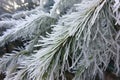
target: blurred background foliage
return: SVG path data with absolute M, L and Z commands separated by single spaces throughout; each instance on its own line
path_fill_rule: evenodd
M 12 13 L 13 13 L 17 11 L 26 10 L 30 10 L 34 8 L 38 5 L 39 5 L 39 0 L 33 0 L 35 1 L 31 0 L 0 0 L 0 14 L 7 13 L 5 12 Z

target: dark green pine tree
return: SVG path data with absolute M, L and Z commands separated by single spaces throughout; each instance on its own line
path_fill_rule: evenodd
M 5 44 L 13 42 L 20 39 L 24 44 L 22 49 L 17 47 L 16 46 L 17 50 L 13 50 L 11 53 L 7 53 L 2 56 L 0 60 L 0 72 L 6 74 L 4 80 L 98 80 L 96 79 L 103 80 L 105 78 L 109 80 L 109 77 L 113 78 L 113 77 L 109 76 L 109 73 L 113 75 L 116 79 L 120 74 L 120 18 L 120 0 L 52 0 L 40 0 L 39 3 L 40 5 L 34 9 L 27 11 L 20 12 L 12 15 L 12 19 L 8 19 L 0 22 L 0 28 L 4 27 L 6 30 L 2 32 L 2 34 L 0 37 L 0 46 L 4 46 Z M 22 17 L 24 14 L 24 20 Z M 36 1 L 38 0 L 33 0 Z

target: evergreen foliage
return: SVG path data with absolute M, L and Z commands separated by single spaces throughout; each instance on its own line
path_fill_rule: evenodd
M 13 14 L 11 19 L 3 19 L 3 21 L 0 21 L 0 29 L 5 28 L 1 33 L 0 40 L 0 46 L 3 46 L 8 43 L 20 39 L 24 42 L 23 48 L 18 48 L 10 53 L 4 54 L 0 59 L 0 72 L 6 74 L 5 80 L 69 80 L 67 77 L 67 73 L 73 74 L 72 75 L 73 80 L 95 80 L 97 75 L 100 80 L 104 80 L 104 72 L 108 70 L 112 71 L 114 73 L 118 76 L 120 75 L 120 0 L 40 0 L 40 5 L 34 9 L 29 11 L 25 11 Z M 38 1 L 34 0 L 33 2 Z

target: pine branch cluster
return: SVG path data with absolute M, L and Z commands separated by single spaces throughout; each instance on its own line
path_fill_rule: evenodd
M 5 30 L 1 32 L 0 41 L 0 46 L 4 46 L 6 44 L 14 41 L 20 38 L 24 43 L 23 48 L 18 48 L 10 53 L 4 54 L 0 59 L 0 72 L 6 74 L 5 80 L 69 80 L 67 76 L 68 73 L 73 76 L 72 79 L 75 80 L 95 80 L 97 75 L 101 80 L 104 80 L 104 72 L 108 70 L 117 75 L 118 77 L 120 74 L 120 0 L 40 0 L 40 5 L 34 9 L 30 11 L 25 11 L 17 13 L 12 15 L 12 19 L 8 19 L 0 22 L 0 29 L 5 28 Z

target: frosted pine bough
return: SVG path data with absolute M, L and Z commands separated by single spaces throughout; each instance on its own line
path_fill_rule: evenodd
M 68 71 L 75 74 L 75 76 L 72 80 L 95 80 L 96 75 L 99 74 L 99 77 L 103 80 L 103 73 L 106 69 L 111 59 L 114 61 L 114 71 L 116 75 L 120 75 L 120 55 L 119 57 L 120 51 L 120 33 L 119 29 L 116 30 L 116 24 L 118 28 L 119 27 L 119 10 L 120 4 L 119 0 L 112 1 L 108 0 L 84 0 L 81 2 L 80 0 L 78 4 L 76 4 L 77 0 L 74 3 L 74 0 L 70 0 L 72 4 L 65 4 L 69 2 L 69 0 L 55 0 L 55 3 L 50 12 L 51 13 L 46 13 L 49 17 L 43 17 L 43 15 L 38 13 L 37 17 L 35 18 L 34 16 L 27 19 L 30 23 L 24 22 L 28 25 L 24 24 L 20 27 L 16 26 L 14 27 L 18 28 L 15 33 L 11 33 L 13 29 L 8 29 L 10 30 L 10 34 L 5 34 L 1 37 L 0 38 L 0 42 L 5 42 L 12 41 L 18 38 L 19 37 L 26 39 L 29 37 L 30 41 L 28 46 L 27 44 L 25 50 L 22 50 L 13 55 L 20 55 L 14 60 L 18 60 L 17 61 L 10 60 L 10 63 L 15 63 L 20 64 L 16 67 L 14 67 L 14 71 L 11 67 L 16 65 L 7 65 L 5 70 L 2 72 L 6 72 L 6 76 L 5 80 L 59 80 L 60 78 L 63 80 L 67 79 L 66 78 L 65 71 Z M 44 30 L 42 28 L 48 28 L 46 27 L 52 28 L 52 32 L 42 36 L 41 36 L 40 32 Z M 11 56 L 12 55 L 5 57 L 1 58 L 0 64 L 1 63 L 3 63 L 7 58 L 8 62 Z M 69 8 L 68 12 L 62 13 L 68 6 Z M 29 35 L 25 35 L 20 32 L 21 28 L 24 33 Z M 35 47 L 41 47 L 36 51 Z M 50 21 L 46 22 L 49 19 L 44 19 L 50 17 Z M 8 63 L 5 63 L 1 65 L 0 66 L 4 66 Z M 47 24 L 45 23 L 50 24 L 47 26 L 43 24 Z M 0 67 L 1 71 L 2 70 L 4 68 Z M 25 55 L 26 53 L 31 55 Z M 55 22 L 58 20 L 57 24 Z M 37 19 L 40 17 L 40 20 Z M 48 30 L 46 29 L 45 29 L 46 32 Z M 63 5 L 67 5 L 67 7 L 65 6 Z M 16 69 L 20 68 L 20 70 Z M 37 29 L 39 28 L 40 30 Z M 20 57 L 23 56 L 22 58 Z

